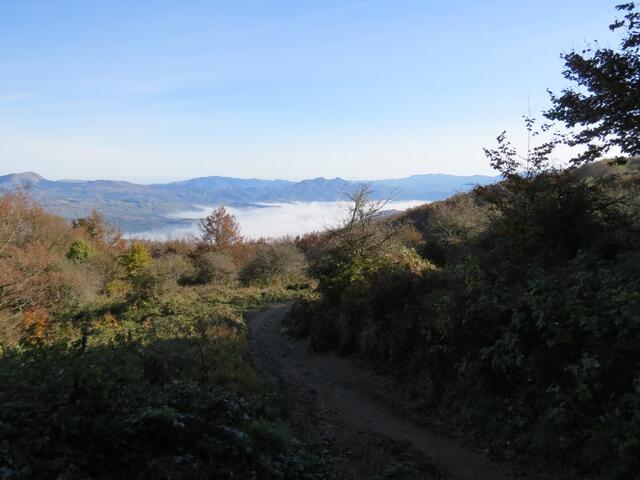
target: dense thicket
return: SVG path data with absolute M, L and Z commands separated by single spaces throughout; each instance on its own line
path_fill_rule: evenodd
M 625 15 L 611 29 L 626 28 L 619 49 L 597 48 L 567 54 L 565 77 L 575 85 L 551 97 L 553 107 L 545 116 L 564 122 L 570 133 L 549 136 L 551 125 L 536 130 L 533 119 L 525 119 L 531 140 L 550 138 L 520 155 L 502 133 L 496 148 L 484 150 L 491 164 L 503 176 L 500 183 L 416 209 L 399 218 L 382 221 L 371 216 L 373 203 L 355 200 L 352 219 L 341 228 L 300 242 L 318 282 L 318 297 L 298 302 L 288 320 L 291 333 L 309 337 L 312 347 L 355 352 L 400 375 L 426 412 L 438 414 L 485 435 L 499 453 L 507 456 L 519 453 L 553 462 L 555 466 L 585 477 L 634 478 L 640 470 L 640 173 L 638 142 L 640 87 L 638 81 L 640 12 L 632 2 L 617 7 Z M 556 170 L 551 159 L 558 144 L 583 147 L 573 159 L 574 168 Z M 401 238 L 394 233 L 407 221 L 422 234 L 416 245 L 413 235 Z M 575 168 L 576 164 L 592 161 L 613 148 L 624 157 Z
M 345 230 L 336 231 L 306 247 L 319 284 L 318 299 L 299 302 L 288 319 L 292 333 L 310 336 L 312 347 L 358 353 L 400 376 L 425 408 L 488 434 L 500 454 L 528 453 L 589 474 L 601 473 L 625 479 L 640 468 L 640 232 L 640 170 L 631 167 L 611 167 L 604 165 L 607 176 L 596 178 L 573 171 L 547 171 L 533 175 L 512 174 L 500 184 L 416 209 L 393 221 L 360 226 L 370 239 L 385 234 L 385 243 L 354 255 L 354 242 L 344 244 Z M 407 247 L 408 239 L 389 236 L 389 226 L 410 220 L 423 236 L 416 249 Z

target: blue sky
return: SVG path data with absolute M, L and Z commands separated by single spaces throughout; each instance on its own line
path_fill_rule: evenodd
M 559 53 L 582 47 L 588 39 L 616 45 L 616 40 L 607 27 L 615 15 L 616 0 L 460 1 L 402 0 L 179 1 L 0 0 L 0 174 L 31 170 L 50 178 L 109 178 L 148 182 L 212 175 L 293 179 L 340 176 L 353 179 L 395 177 L 434 172 L 463 174 L 492 173 L 481 151 L 505 128 L 517 142 L 523 137 L 522 116 L 530 108 L 534 114 L 549 105 L 546 88 L 558 89 L 565 85 Z

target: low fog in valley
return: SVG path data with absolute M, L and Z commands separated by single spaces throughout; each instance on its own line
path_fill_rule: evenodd
M 294 202 L 292 203 L 263 203 L 245 207 L 227 207 L 228 211 L 236 217 L 240 225 L 242 235 L 250 239 L 267 238 L 275 238 L 289 235 L 293 236 L 334 227 L 340 224 L 347 213 L 350 202 Z M 197 235 L 199 231 L 198 220 L 206 217 L 217 207 L 203 207 L 202 210 L 178 212 L 169 216 L 174 219 L 194 219 L 193 225 L 187 226 L 168 226 L 139 233 L 130 234 L 129 237 L 136 238 L 160 240 L 175 239 L 190 235 Z M 385 207 L 385 212 L 402 211 L 426 203 L 424 200 L 406 200 L 404 201 L 390 201 Z

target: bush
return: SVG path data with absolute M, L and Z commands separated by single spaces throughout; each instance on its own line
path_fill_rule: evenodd
M 232 282 L 237 277 L 237 268 L 233 261 L 233 259 L 229 253 L 220 251 L 210 251 L 199 254 L 194 260 L 195 268 L 195 281 L 198 283 L 207 283 L 226 284 Z
M 185 256 L 177 254 L 168 254 L 153 259 L 150 264 L 149 269 L 149 273 L 163 289 L 170 290 L 179 284 L 184 283 L 195 276 L 195 269 L 193 265 Z
M 139 242 L 135 241 L 131 243 L 128 251 L 120 257 L 120 264 L 124 267 L 127 277 L 131 279 L 134 279 L 146 273 L 147 269 L 151 262 L 151 256 L 149 251 L 145 245 Z
M 7 194 L 0 197 L 0 341 L 7 340 L 14 341 L 23 334 L 20 319 L 24 311 L 41 309 L 55 311 L 61 309 L 74 300 L 73 295 L 73 287 L 74 279 L 70 277 L 67 263 L 64 256 L 73 238 L 72 232 L 62 219 L 47 214 L 23 194 Z
M 474 240 L 484 233 L 489 224 L 490 216 L 489 206 L 478 195 L 458 194 L 446 200 L 432 204 L 429 208 L 415 211 L 407 214 L 422 230 L 424 238 L 424 243 L 417 247 L 424 256 L 439 265 L 452 261 L 469 242 Z
M 306 270 L 306 261 L 304 256 L 293 243 L 285 241 L 279 241 L 270 243 L 262 243 L 257 245 L 253 256 L 240 272 L 240 279 L 243 283 L 248 285 L 252 284 L 265 285 L 271 282 L 277 282 L 282 283 L 288 281 L 297 281 L 304 277 Z
M 318 350 L 337 349 L 344 352 L 356 350 L 361 353 L 370 353 L 379 347 L 378 340 L 383 339 L 385 343 L 395 332 L 385 317 L 386 313 L 401 305 L 415 281 L 428 271 L 434 270 L 435 266 L 424 260 L 413 250 L 400 245 L 388 245 L 384 251 L 373 257 L 365 260 L 357 258 L 349 265 L 341 266 L 339 270 L 334 271 L 335 278 L 328 292 L 311 301 L 304 299 L 298 301 L 291 310 L 287 321 L 290 331 L 297 336 L 309 335 L 311 346 Z
M 66 257 L 73 262 L 79 264 L 87 262 L 89 259 L 95 255 L 93 248 L 88 244 L 82 240 L 75 240 L 70 246 L 66 254 Z

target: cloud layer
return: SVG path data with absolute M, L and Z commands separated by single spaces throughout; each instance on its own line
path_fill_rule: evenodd
M 293 236 L 336 226 L 345 218 L 349 204 L 345 202 L 297 202 L 293 203 L 284 203 L 262 204 L 258 206 L 237 208 L 228 206 L 228 211 L 235 216 L 240 224 L 243 236 L 254 240 L 262 237 L 273 238 L 291 235 Z M 136 238 L 159 239 L 163 240 L 198 234 L 198 226 L 195 220 L 206 217 L 215 207 L 203 207 L 200 211 L 180 212 L 172 215 L 172 218 L 190 219 L 194 220 L 193 226 L 185 227 L 175 227 L 163 228 L 135 234 Z M 402 210 L 426 203 L 422 200 L 392 201 L 384 208 L 390 210 Z

